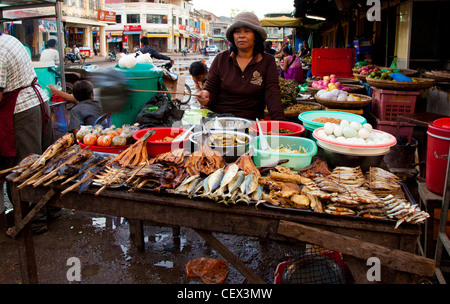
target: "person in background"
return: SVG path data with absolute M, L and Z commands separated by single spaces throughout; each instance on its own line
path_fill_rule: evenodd
M 40 61 L 43 62 L 53 62 L 55 66 L 56 65 L 59 65 L 59 59 L 60 61 L 58 49 L 57 51 L 57 48 L 56 50 L 57 42 L 55 39 L 51 39 L 47 41 L 46 49 L 41 53 L 40 57 Z
M 169 57 L 162 54 L 161 54 L 154 49 L 150 47 L 149 46 L 149 41 L 148 37 L 144 37 L 146 36 L 142 37 L 140 41 L 141 41 L 142 47 L 136 50 L 135 52 L 139 52 L 139 51 L 143 54 L 149 53 L 151 58 L 159 59 L 164 60 L 169 60 L 173 65 L 174 61 L 174 60 Z
M 79 102 L 76 106 L 71 109 L 70 114 L 68 129 L 68 131 L 73 133 L 76 137 L 76 134 L 79 130 L 82 125 L 94 125 L 98 118 L 104 114 L 101 107 L 100 103 L 94 99 L 94 89 L 93 85 L 90 81 L 84 80 L 76 81 L 73 87 L 73 97 Z M 109 121 L 104 120 L 100 123 L 104 128 L 109 127 Z
M 297 83 L 301 83 L 303 80 L 303 71 L 301 62 L 299 58 L 296 54 L 293 53 L 292 48 L 288 47 L 284 47 L 282 51 L 283 51 L 284 60 L 282 68 L 283 73 L 283 78 L 295 81 Z
M 205 107 L 219 114 L 230 113 L 234 116 L 253 120 L 257 118 L 261 119 L 265 117 L 264 112 L 267 106 L 271 120 L 285 120 L 281 99 L 278 74 L 274 56 L 264 52 L 264 42 L 267 37 L 267 33 L 260 25 L 258 17 L 250 12 L 242 12 L 236 16 L 232 25 L 227 29 L 226 36 L 231 45 L 230 50 L 223 51 L 216 56 L 209 70 L 205 89 L 199 93 L 198 101 Z
M 270 41 L 265 41 L 264 43 L 265 47 L 264 51 L 269 54 L 273 55 L 273 57 L 276 53 L 276 52 L 272 47 L 272 42 Z
M 54 141 L 49 102 L 47 96 L 38 84 L 38 80 L 32 64 L 31 59 L 22 43 L 14 37 L 0 32 L 0 139 L 0 170 L 6 169 L 15 166 L 26 157 L 31 154 L 42 154 Z M 32 222 L 33 233 L 41 233 L 47 231 L 47 210 L 44 206 Z M 3 204 L 3 195 L 0 195 L 0 203 Z M 3 189 L 3 183 L 1 183 L 1 189 Z
M 203 90 L 206 83 L 208 71 L 207 65 L 206 65 L 205 61 L 195 61 L 190 65 L 189 72 L 194 82 L 196 90 L 199 92 Z
M 311 56 L 311 50 L 308 45 L 308 43 L 305 39 L 305 41 L 303 41 L 303 47 L 299 56 L 301 57 L 299 58 L 303 58 Z
M 76 44 L 74 44 L 73 47 L 73 51 L 74 55 L 78 58 L 77 59 L 81 61 L 82 60 L 80 55 L 80 51 Z

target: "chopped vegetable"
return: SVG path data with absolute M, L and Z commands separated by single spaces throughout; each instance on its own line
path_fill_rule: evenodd
M 289 147 L 285 147 L 282 145 L 277 149 L 265 149 L 265 151 L 273 152 L 284 153 L 307 153 L 306 149 L 303 147 L 301 146 L 297 149 L 299 150 L 292 149 Z

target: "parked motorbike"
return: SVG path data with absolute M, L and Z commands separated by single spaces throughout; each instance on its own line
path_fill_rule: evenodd
M 70 62 L 70 63 L 75 64 L 82 64 L 84 65 L 86 57 L 85 54 L 81 53 L 79 53 L 81 60 L 77 58 L 77 57 L 74 53 L 70 52 L 67 52 L 64 58 L 64 63 L 67 64 Z
M 116 61 L 116 51 L 110 51 L 108 56 L 108 60 L 112 61 Z

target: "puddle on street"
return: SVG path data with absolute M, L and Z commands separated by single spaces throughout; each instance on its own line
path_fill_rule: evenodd
M 173 268 L 174 264 L 173 261 L 164 260 L 154 264 L 154 266 L 157 266 L 167 268 L 169 269 Z

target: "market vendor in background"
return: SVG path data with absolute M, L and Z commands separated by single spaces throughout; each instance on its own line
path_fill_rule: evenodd
M 298 56 L 294 53 L 293 54 L 292 48 L 288 47 L 283 48 L 284 61 L 282 67 L 281 66 L 283 73 L 283 78 L 290 80 L 292 80 L 298 84 L 303 82 L 303 71 L 302 64 Z
M 308 45 L 308 43 L 305 39 L 305 41 L 303 41 L 303 45 L 302 49 L 299 54 L 300 58 L 303 58 L 311 56 L 311 50 Z
M 264 42 L 267 37 L 265 30 L 260 25 L 258 17 L 254 14 L 249 12 L 242 12 L 236 16 L 232 25 L 227 29 L 226 36 L 231 45 L 231 49 L 220 53 L 214 59 L 209 71 L 205 89 L 199 93 L 198 102 L 212 111 L 220 114 L 225 113 L 230 113 L 234 116 L 253 120 L 257 118 L 263 119 L 266 105 L 272 120 L 285 120 L 284 111 L 281 101 L 281 95 L 275 58 L 271 55 L 264 52 Z

